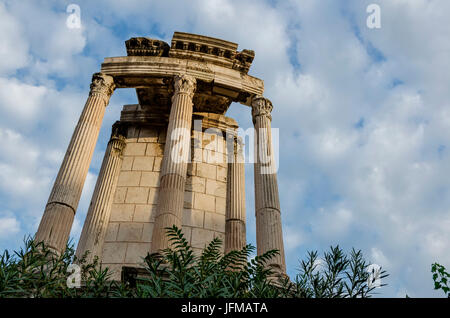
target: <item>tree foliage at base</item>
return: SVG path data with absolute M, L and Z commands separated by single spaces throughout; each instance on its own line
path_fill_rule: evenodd
M 450 275 L 446 270 L 444 266 L 437 263 L 435 263 L 431 265 L 431 272 L 433 273 L 434 289 L 437 290 L 441 289 L 445 294 L 449 299 L 450 297 L 450 285 L 449 283 L 450 279 Z
M 145 276 L 137 278 L 136 284 L 112 281 L 109 269 L 100 267 L 96 258 L 92 264 L 86 264 L 86 255 L 81 259 L 75 259 L 73 245 L 69 244 L 64 254 L 58 256 L 42 243 L 36 244 L 30 237 L 25 242 L 25 247 L 11 255 L 7 250 L 0 256 L 0 297 L 115 297 L 138 298 L 154 297 L 185 298 L 191 297 L 204 298 L 328 298 L 370 297 L 376 288 L 369 283 L 368 263 L 364 260 L 361 251 L 352 250 L 349 257 L 337 246 L 324 253 L 324 258 L 319 261 L 317 252 L 309 252 L 307 258 L 301 262 L 296 276 L 292 282 L 287 276 L 279 275 L 275 267 L 270 266 L 270 261 L 279 251 L 273 250 L 252 258 L 256 248 L 249 244 L 239 251 L 222 254 L 222 241 L 218 238 L 213 239 L 205 248 L 200 255 L 196 255 L 180 229 L 174 226 L 166 229 L 171 246 L 160 253 L 148 254 L 143 260 Z M 75 261 L 81 268 L 82 288 L 69 288 L 67 283 L 69 266 Z M 388 275 L 383 271 L 378 274 L 378 278 L 384 278 Z

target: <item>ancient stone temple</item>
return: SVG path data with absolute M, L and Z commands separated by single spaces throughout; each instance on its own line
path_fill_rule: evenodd
M 225 115 L 232 101 L 250 107 L 255 129 L 254 144 L 255 205 L 258 255 L 270 249 L 280 249 L 280 255 L 272 261 L 281 273 L 285 273 L 285 263 L 277 180 L 271 138 L 271 102 L 263 96 L 263 80 L 247 75 L 255 53 L 250 50 L 237 51 L 238 44 L 205 36 L 175 32 L 170 46 L 163 41 L 142 37 L 126 40 L 127 57 L 106 58 L 99 73 L 93 74 L 89 96 L 80 117 L 57 176 L 36 235 L 36 241 L 43 241 L 60 253 L 66 246 L 108 101 L 116 88 L 135 88 L 137 95 L 137 104 L 123 106 L 120 118 L 112 127 L 112 131 L 77 248 L 77 255 L 90 251 L 89 257 L 98 256 L 101 264 L 112 269 L 118 279 L 123 266 L 139 266 L 147 253 L 166 248 L 170 244 L 165 234 L 165 228 L 175 225 L 180 228 L 195 250 L 199 251 L 216 236 L 223 238 L 225 252 L 243 247 L 246 243 L 245 190 L 243 142 L 237 133 L 238 126 L 235 120 Z

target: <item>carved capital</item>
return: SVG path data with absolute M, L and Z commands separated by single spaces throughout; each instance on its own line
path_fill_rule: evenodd
M 113 124 L 112 129 L 111 137 L 109 141 L 111 145 L 112 150 L 114 150 L 118 155 L 122 155 L 124 149 L 126 145 L 125 138 L 126 129 L 126 125 L 124 125 L 118 121 L 117 122 Z
M 111 145 L 111 149 L 112 153 L 114 151 L 117 155 L 121 156 L 126 145 L 125 138 L 124 136 L 121 135 L 117 136 L 112 136 L 109 142 Z
M 178 95 L 179 94 L 187 94 L 192 98 L 194 94 L 196 87 L 196 78 L 192 76 L 183 74 L 184 75 L 175 75 L 174 78 L 174 96 Z
M 95 94 L 103 95 L 104 96 L 109 99 L 109 98 L 112 94 L 116 86 L 115 85 L 113 77 L 102 73 L 94 73 L 92 77 L 92 81 L 90 87 L 90 95 Z
M 270 100 L 261 96 L 256 96 L 252 101 L 252 114 L 253 122 L 255 123 L 257 117 L 260 116 L 265 116 L 269 118 L 270 121 L 272 119 L 271 112 L 273 108 L 272 104 Z

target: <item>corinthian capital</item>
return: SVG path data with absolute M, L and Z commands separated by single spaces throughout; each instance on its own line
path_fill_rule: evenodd
M 112 128 L 111 137 L 109 141 L 112 147 L 112 151 L 113 149 L 118 155 L 122 155 L 124 149 L 126 145 L 125 139 L 126 131 L 126 125 L 122 124 L 121 122 L 117 121 L 117 122 L 113 124 Z
M 196 88 L 196 78 L 192 76 L 183 74 L 184 75 L 175 75 L 174 78 L 174 88 L 175 90 L 174 95 L 181 94 L 187 94 L 192 98 Z
M 271 121 L 271 112 L 273 108 L 272 104 L 270 100 L 261 96 L 257 96 L 253 98 L 252 103 L 252 114 L 253 122 L 255 122 L 256 118 L 259 116 L 267 116 Z
M 115 88 L 115 85 L 113 77 L 102 73 L 94 73 L 92 77 L 92 81 L 90 87 L 90 95 L 94 94 L 98 94 L 103 95 L 108 98 L 111 96 Z

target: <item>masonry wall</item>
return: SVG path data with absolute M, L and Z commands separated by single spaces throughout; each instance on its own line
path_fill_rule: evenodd
M 133 126 L 128 128 L 126 143 L 122 165 L 112 207 L 111 214 L 103 247 L 103 253 L 101 259 L 102 265 L 108 267 L 113 270 L 115 279 L 120 279 L 121 266 L 138 266 L 142 264 L 142 258 L 150 251 L 153 227 L 156 213 L 160 172 L 166 136 L 166 127 L 157 127 Z M 198 254 L 214 237 L 221 237 L 224 241 L 225 227 L 225 209 L 227 169 L 225 140 L 220 132 L 206 132 L 202 134 L 193 131 L 191 139 L 192 149 L 192 162 L 188 164 L 188 172 L 185 191 L 185 197 L 183 215 L 183 233 Z

